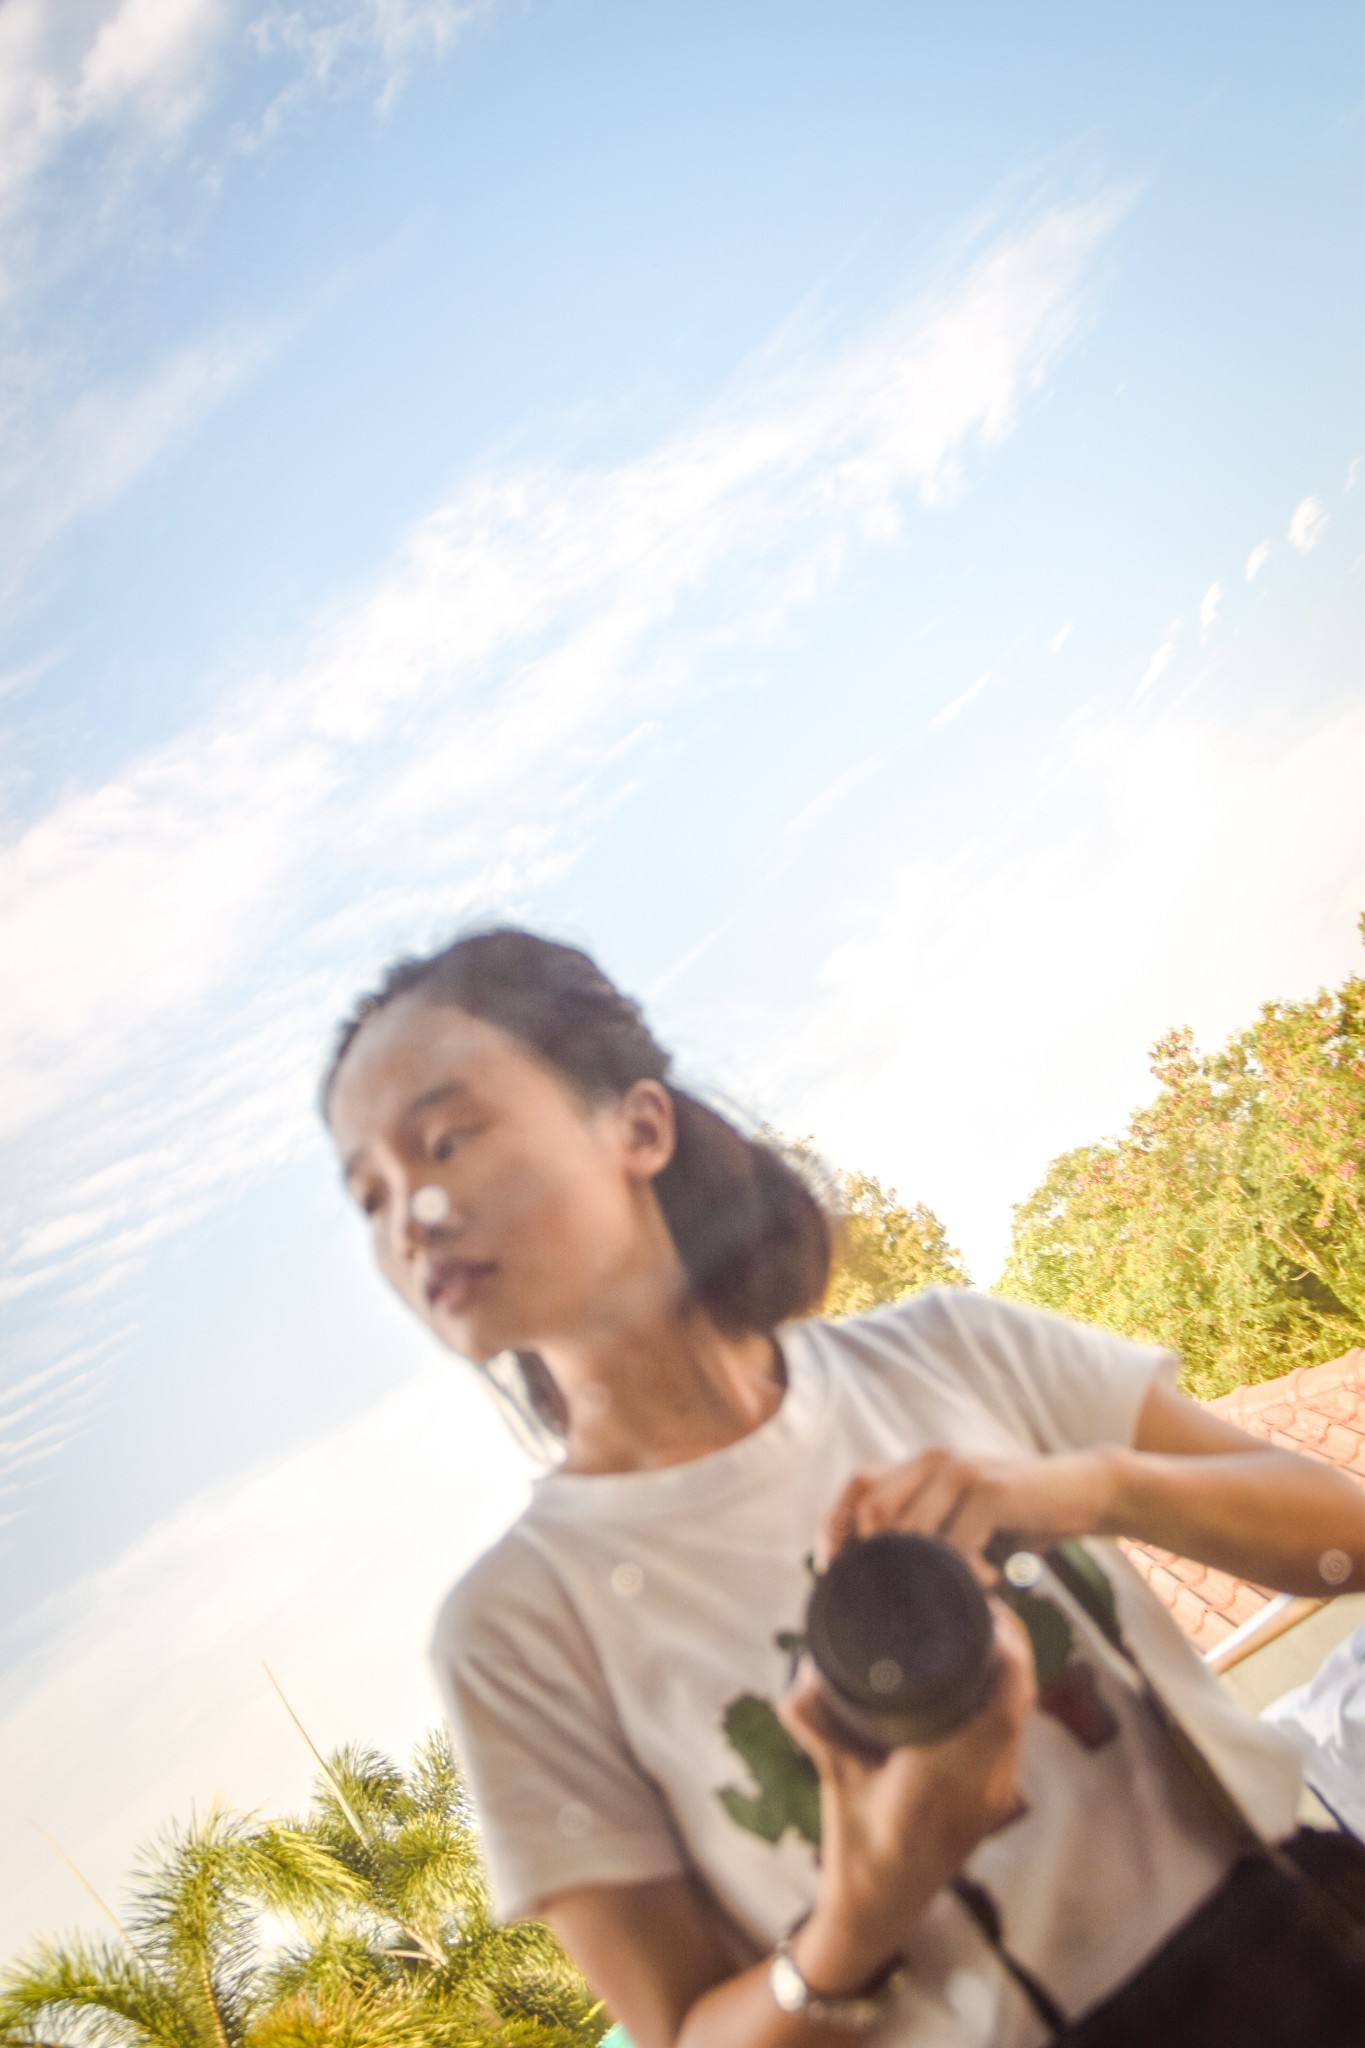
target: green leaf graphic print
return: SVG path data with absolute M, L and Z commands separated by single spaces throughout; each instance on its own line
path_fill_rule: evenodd
M 820 1801 L 818 1776 L 811 1760 L 786 1731 L 769 1701 L 748 1693 L 736 1698 L 726 1707 L 722 1724 L 726 1739 L 747 1766 L 758 1789 L 754 1794 L 730 1785 L 717 1794 L 728 1816 L 739 1826 L 775 1845 L 790 1827 L 817 1849 L 820 1841 Z

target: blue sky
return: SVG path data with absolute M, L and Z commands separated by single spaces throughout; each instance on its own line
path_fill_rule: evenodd
M 510 913 L 587 942 L 650 1007 L 689 1075 L 936 1208 L 983 1284 L 999 1270 L 1011 1213 L 1059 1149 L 1117 1128 L 1146 1090 L 1145 1048 L 1174 1022 L 1208 1040 L 1354 966 L 1361 904 L 1361 21 L 1352 5 L 1019 9 L 347 0 L 8 0 L 0 24 L 0 925 L 8 988 L 0 1031 L 3 1650 L 0 1941 L 86 1910 L 30 1816 L 111 1888 L 140 1836 L 216 1788 L 245 1803 L 298 1797 L 309 1770 L 258 1671 L 268 1654 L 326 1739 L 406 1740 L 434 1711 L 420 1659 L 425 1617 L 446 1580 L 515 1507 L 524 1475 L 473 1391 L 378 1294 L 311 1111 L 312 1086 L 334 1019 L 390 955 L 473 917 Z

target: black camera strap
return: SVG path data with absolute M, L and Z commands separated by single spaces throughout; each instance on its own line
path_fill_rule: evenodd
M 1228 1829 L 1241 1851 L 1240 1861 L 1257 1860 L 1269 1866 L 1293 1892 L 1311 1894 L 1315 1911 L 1331 1926 L 1336 1949 L 1353 1970 L 1365 1967 L 1365 1924 L 1332 1890 L 1316 1880 L 1283 1846 L 1267 1837 L 1230 1788 L 1214 1763 L 1152 1681 L 1125 1640 L 1114 1607 L 1096 1598 L 1096 1576 L 1103 1568 L 1078 1541 L 1040 1555 L 1037 1590 L 1053 1601 L 1077 1630 L 1091 1658 L 1153 1713 L 1185 1770 L 1199 1788 L 1209 1808 Z M 1002 1966 L 1058 2045 L 1074 2037 L 1074 2027 L 1045 1986 L 1007 1948 L 999 1906 L 985 1887 L 962 1874 L 952 1883 L 952 1890 L 992 1948 Z
M 1002 1966 L 1018 1986 L 1042 2022 L 1054 2033 L 1062 2033 L 1069 2023 L 1066 2016 L 1037 1977 L 1011 1953 L 1004 1941 L 1000 1914 L 994 1899 L 985 1887 L 960 1874 L 952 1882 L 950 1887 L 990 1944 Z

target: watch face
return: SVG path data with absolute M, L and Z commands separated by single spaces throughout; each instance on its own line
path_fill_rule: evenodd
M 778 1953 L 770 1965 L 769 1977 L 770 1987 L 775 2001 L 782 2010 L 795 2015 L 805 2010 L 809 2001 L 809 1990 L 796 1966 L 788 1955 Z

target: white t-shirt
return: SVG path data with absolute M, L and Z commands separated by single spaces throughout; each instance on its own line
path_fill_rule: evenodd
M 789 1656 L 774 1638 L 800 1628 L 809 1591 L 806 1561 L 823 1516 L 854 1473 L 941 1444 L 965 1453 L 1041 1453 L 1130 1440 L 1152 1376 L 1174 1369 L 1172 1355 L 968 1290 L 943 1289 L 843 1322 L 796 1322 L 778 1332 L 788 1380 L 779 1410 L 754 1432 L 717 1452 L 675 1467 L 610 1475 L 549 1474 L 523 1516 L 451 1592 L 438 1620 L 433 1655 L 485 1835 L 495 1901 L 504 1918 L 529 1914 L 556 1892 L 587 1883 L 647 1882 L 696 1871 L 762 1950 L 815 1901 L 818 1879 L 814 1850 L 753 1732 L 787 1683 Z M 1053 1712 L 1035 1712 L 1026 1731 L 1019 1785 L 1028 1809 L 974 1851 L 966 1870 L 997 1902 L 1006 1946 L 1074 2016 L 1119 1984 L 1224 1877 L 1234 1842 L 1194 1794 L 1152 1710 L 1113 1679 L 1098 1656 L 1087 1659 L 1111 1732 L 1093 1747 Z M 1278 1839 L 1293 1829 L 1300 1775 L 1292 1744 L 1236 1707 L 1114 1544 L 1090 1543 L 1112 1584 L 1126 1642 L 1264 1833 Z M 918 1924 L 906 1995 L 877 2038 L 927 2048 L 1033 2048 L 1046 2034 L 957 1897 L 944 1891 Z

